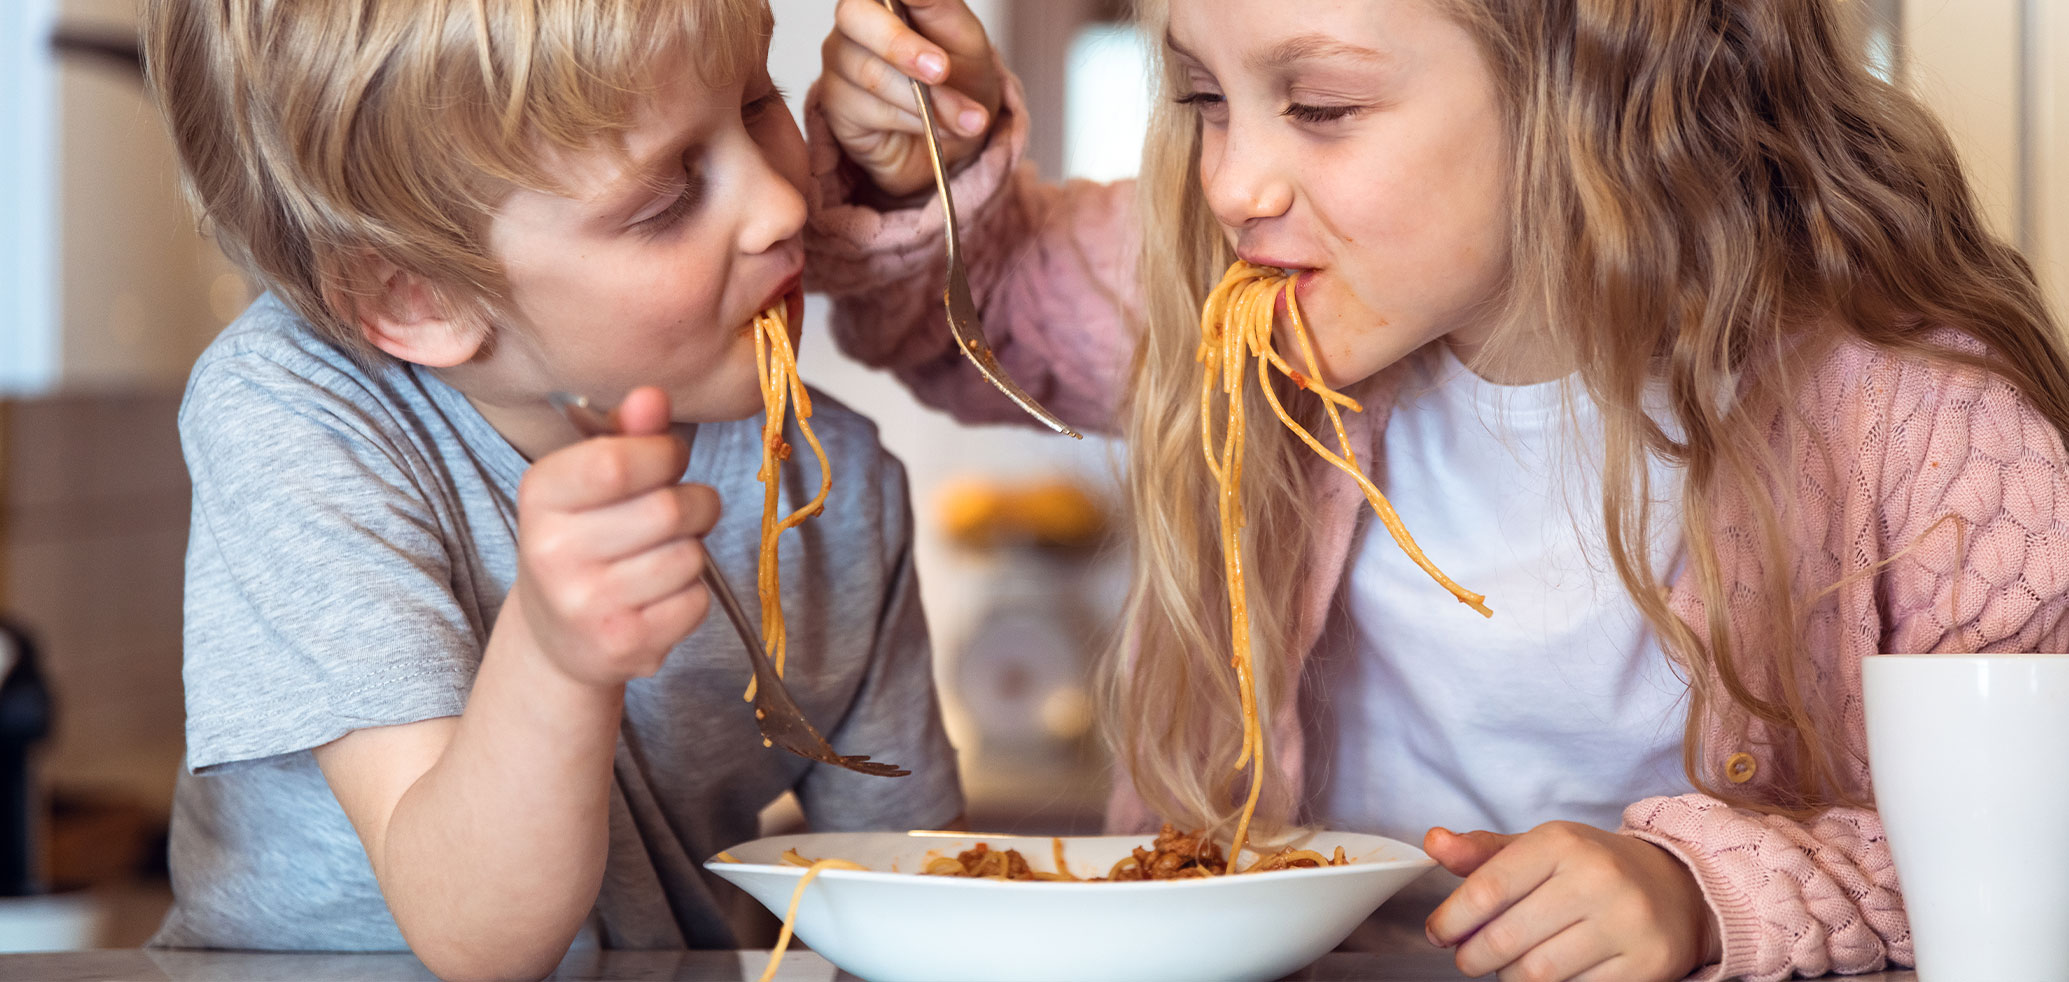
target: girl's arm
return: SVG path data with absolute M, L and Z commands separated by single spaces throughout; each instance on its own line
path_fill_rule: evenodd
M 1029 393 L 1078 428 L 1112 430 L 1132 350 L 1137 244 L 1133 184 L 1043 183 L 1020 163 L 1028 132 L 1021 88 L 985 46 L 982 63 L 998 78 L 1001 101 L 987 141 L 975 156 L 961 162 L 952 183 L 969 279 L 988 340 L 1002 364 Z M 940 207 L 929 185 L 890 203 L 869 170 L 851 158 L 871 110 L 836 70 L 839 45 L 865 42 L 882 52 L 914 50 L 926 42 L 915 33 L 843 39 L 839 31 L 828 43 L 829 70 L 807 99 L 806 124 L 819 200 L 807 232 L 809 286 L 833 299 L 832 330 L 842 348 L 861 362 L 890 369 L 924 401 L 972 422 L 1022 421 L 1027 418 L 967 364 L 947 333 L 944 310 L 945 258 Z
M 1850 777 L 1861 790 L 1869 788 L 1859 660 L 1878 652 L 2060 652 L 2069 641 L 2069 465 L 2060 434 L 2007 385 L 1971 372 L 1883 354 L 1853 352 L 1828 364 L 1803 407 L 1825 441 L 1847 459 L 1829 488 L 1852 489 L 1841 497 L 1805 496 L 1809 506 L 1830 508 L 1828 543 L 1873 543 L 1883 554 L 1850 561 L 1828 556 L 1833 569 L 1879 563 L 1880 572 L 1837 594 L 1815 678 L 1850 688 L 1837 738 L 1860 763 Z M 1912 964 L 1911 940 L 1897 877 L 1879 816 L 1870 808 L 1835 808 L 1805 822 L 1731 807 L 1704 795 L 1640 801 L 1625 812 L 1623 831 L 1671 851 L 1693 871 L 1718 919 L 1724 962 L 1705 977 L 1767 979 L 1873 970 L 1888 962 Z M 1717 754 L 1748 753 L 1756 785 L 1768 763 L 1758 747 L 1733 747 L 1724 728 L 1710 727 Z M 1725 569 L 1742 568 L 1746 557 L 1726 556 Z

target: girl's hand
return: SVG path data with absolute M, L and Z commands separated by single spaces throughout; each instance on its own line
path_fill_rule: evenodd
M 709 486 L 678 484 L 688 461 L 688 447 L 669 431 L 669 399 L 657 389 L 643 388 L 629 394 L 614 415 L 622 435 L 583 440 L 540 458 L 525 475 L 518 491 L 519 571 L 513 596 L 534 639 L 553 667 L 579 683 L 608 687 L 657 672 L 671 649 L 702 620 L 710 600 L 699 579 L 706 558 L 701 539 L 714 525 L 720 510 L 716 494 Z
M 863 170 L 881 193 L 896 198 L 932 186 L 933 180 L 923 129 L 908 76 L 929 84 L 945 161 L 951 168 L 979 151 L 1002 102 L 1003 82 L 994 68 L 991 46 L 981 23 L 961 0 L 902 0 L 914 24 L 909 28 L 879 0 L 839 0 L 835 28 L 823 45 L 822 106 L 829 128 L 848 157 Z
M 1424 850 L 1451 872 L 1467 879 L 1430 917 L 1425 927 L 1433 944 L 1457 947 L 1456 964 L 1464 974 L 1477 976 L 1496 971 L 1504 982 L 1569 980 L 1639 982 L 1681 979 L 1698 967 L 1722 958 L 1713 914 L 1691 872 L 1670 853 L 1641 840 L 1574 823 L 1554 821 L 1517 837 L 1477 831 L 1459 835 L 1437 827 L 1426 834 Z

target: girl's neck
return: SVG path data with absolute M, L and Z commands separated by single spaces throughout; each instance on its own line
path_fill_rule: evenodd
M 1517 386 L 1554 381 L 1572 374 L 1578 366 L 1569 347 L 1561 344 L 1544 331 L 1530 329 L 1525 325 L 1513 324 L 1498 332 L 1494 327 L 1460 329 L 1444 335 L 1441 340 L 1461 363 L 1481 378 L 1496 385 Z

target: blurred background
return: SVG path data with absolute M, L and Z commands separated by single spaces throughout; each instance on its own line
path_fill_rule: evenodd
M 133 0 L 9 0 L 0 6 L 0 620 L 0 923 L 0 950 L 137 945 L 150 933 L 165 902 L 162 837 L 181 752 L 180 603 L 188 489 L 173 417 L 191 360 L 252 298 L 251 286 L 201 237 L 177 192 L 170 149 L 134 71 Z M 1117 459 L 1113 445 L 1002 426 L 973 433 L 915 402 L 893 381 L 844 360 L 825 337 L 823 304 L 810 299 L 801 362 L 807 379 L 873 416 L 912 474 L 925 604 L 934 630 L 938 675 L 968 777 L 975 826 L 1005 831 L 1074 832 L 1096 827 L 1106 776 L 1089 741 L 1084 669 L 1109 627 L 1124 582 L 1106 528 L 1114 513 Z M 2069 285 L 2069 6 L 2054 0 L 1842 0 L 1864 58 L 1932 103 L 1959 142 L 1993 223 L 2035 260 L 2059 307 Z M 1030 93 L 1033 162 L 1048 177 L 1122 178 L 1132 173 L 1147 101 L 1142 44 L 1126 25 L 1120 0 L 970 0 Z M 832 25 L 832 0 L 771 0 L 779 22 L 770 65 L 796 105 L 817 72 L 819 43 Z M 796 820 L 780 806 L 764 817 L 772 827 Z

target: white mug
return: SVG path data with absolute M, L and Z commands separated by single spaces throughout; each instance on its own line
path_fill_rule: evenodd
M 1876 803 L 1895 860 L 1922 982 L 2056 982 L 2069 979 L 2069 655 L 1876 655 L 1862 663 L 1867 736 Z

